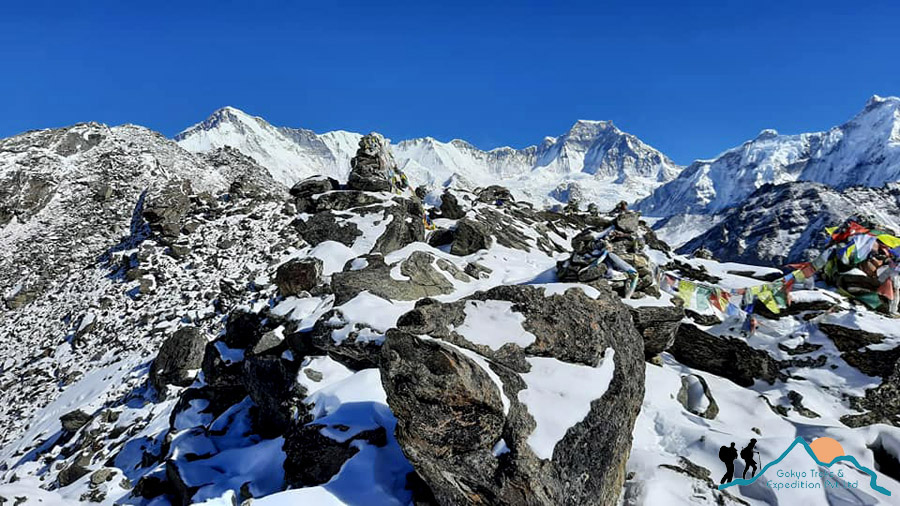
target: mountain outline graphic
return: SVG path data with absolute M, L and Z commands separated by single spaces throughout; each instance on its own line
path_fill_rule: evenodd
M 887 496 L 892 496 L 891 492 L 885 488 L 877 484 L 877 477 L 875 472 L 859 463 L 853 456 L 845 455 L 835 458 L 832 462 L 827 464 L 820 461 L 816 456 L 807 442 L 803 438 L 798 436 L 792 443 L 780 456 L 763 467 L 755 476 L 750 479 L 735 479 L 728 483 L 720 485 L 716 488 L 722 490 L 735 485 L 750 485 L 766 472 L 770 468 L 779 463 L 799 444 L 803 446 L 808 454 L 818 465 L 829 468 L 836 463 L 846 461 L 850 462 L 857 468 L 870 476 L 870 487 L 877 492 Z

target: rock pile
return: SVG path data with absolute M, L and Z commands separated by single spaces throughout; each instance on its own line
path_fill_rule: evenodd
M 627 297 L 649 295 L 658 298 L 660 294 L 655 272 L 656 267 L 644 251 L 645 246 L 668 252 L 668 246 L 658 240 L 652 230 L 640 221 L 638 213 L 630 211 L 621 211 L 596 225 L 588 228 L 572 239 L 572 255 L 567 259 L 557 263 L 557 277 L 560 281 L 581 282 L 595 286 L 606 281 L 620 296 Z

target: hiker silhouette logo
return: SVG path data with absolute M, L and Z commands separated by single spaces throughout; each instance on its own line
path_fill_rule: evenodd
M 766 487 L 780 490 L 830 488 L 859 488 L 860 481 L 850 479 L 858 474 L 868 476 L 868 482 L 871 490 L 890 497 L 891 492 L 877 483 L 877 474 L 870 469 L 861 465 L 853 456 L 847 455 L 839 442 L 829 437 L 821 437 L 809 442 L 798 436 L 778 457 L 763 465 L 760 449 L 773 456 L 772 448 L 764 445 L 757 447 L 758 439 L 752 438 L 739 452 L 735 442 L 731 442 L 729 446 L 722 446 L 719 451 L 719 459 L 725 464 L 725 473 L 720 480 L 719 489 L 725 489 L 734 485 L 749 486 L 768 472 L 768 476 L 763 479 Z M 792 460 L 782 463 L 797 446 L 802 447 L 817 466 L 787 466 Z M 735 479 L 735 463 L 738 459 L 742 463 L 741 476 Z M 853 465 L 858 473 L 853 473 Z M 797 457 L 791 457 L 795 463 Z M 834 466 L 840 463 L 845 465 Z
M 721 446 L 719 453 L 719 457 L 726 466 L 726 472 L 720 481 L 720 485 L 730 483 L 734 478 L 734 462 L 738 457 L 738 452 L 733 441 L 730 446 Z M 740 452 L 740 457 L 744 462 L 744 466 L 742 479 L 746 479 L 747 471 L 752 468 L 751 479 L 755 477 L 757 470 L 757 464 L 754 459 L 755 447 L 757 440 L 753 437 L 748 444 Z

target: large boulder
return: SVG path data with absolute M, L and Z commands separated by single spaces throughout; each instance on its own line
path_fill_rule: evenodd
M 295 410 L 306 408 L 302 401 L 305 396 L 302 387 L 296 382 L 298 367 L 298 363 L 271 356 L 253 356 L 244 360 L 242 370 L 242 381 L 250 397 L 258 407 L 256 426 L 260 434 L 271 437 L 283 433 L 290 423 Z
M 640 306 L 630 308 L 635 326 L 644 339 L 644 347 L 645 357 L 649 359 L 668 349 L 674 342 L 678 330 L 684 317 L 684 311 L 682 307 L 676 306 Z
M 456 196 L 448 190 L 445 190 L 441 198 L 441 202 L 440 209 L 442 218 L 450 219 L 454 220 L 463 218 L 467 212 L 460 205 Z
M 397 329 L 390 330 L 382 350 L 382 380 L 390 407 L 398 420 L 396 436 L 405 454 L 441 504 L 614 504 L 620 493 L 631 443 L 631 432 L 643 398 L 644 384 L 643 345 L 626 308 L 607 288 L 593 298 L 573 287 L 563 293 L 547 288 L 521 285 L 501 286 L 449 304 L 423 298 L 414 310 L 400 318 Z
M 778 379 L 786 380 L 787 376 L 781 371 L 782 365 L 765 351 L 752 348 L 743 340 L 735 338 L 714 336 L 691 324 L 682 323 L 678 329 L 674 342 L 668 351 L 682 364 L 726 378 L 743 387 L 751 387 L 758 378 L 772 384 Z
M 334 179 L 326 176 L 316 175 L 301 180 L 292 186 L 288 193 L 296 198 L 307 198 L 319 194 L 338 189 L 340 184 Z
M 389 300 L 411 300 L 451 293 L 454 287 L 451 278 L 461 281 L 469 281 L 469 276 L 448 261 L 435 258 L 432 254 L 421 251 L 415 251 L 407 258 L 393 265 L 386 265 L 383 255 L 375 254 L 362 256 L 355 260 L 356 264 L 365 262 L 365 267 L 356 270 L 352 269 L 353 262 L 342 272 L 332 274 L 332 290 L 336 298 L 336 304 L 341 304 L 353 298 L 364 290 Z M 400 279 L 391 274 L 395 267 L 399 268 Z
M 196 327 L 183 327 L 167 338 L 163 343 L 157 356 L 152 365 L 149 373 L 151 384 L 161 393 L 165 391 L 166 385 L 185 386 L 189 385 L 193 380 L 197 370 L 201 368 L 207 343 L 206 339 Z
M 298 259 L 292 259 L 278 267 L 274 281 L 277 286 L 281 295 L 286 297 L 296 295 L 311 290 L 322 282 L 323 268 L 323 263 L 321 259 L 313 257 Z
M 493 242 L 492 237 L 488 228 L 482 224 L 473 220 L 463 218 L 457 224 L 450 250 L 451 254 L 465 256 L 480 250 L 489 248 Z

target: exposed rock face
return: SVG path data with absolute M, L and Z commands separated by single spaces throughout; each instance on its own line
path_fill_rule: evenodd
M 480 250 L 488 248 L 494 242 L 487 227 L 475 221 L 466 219 L 461 219 L 457 224 L 453 240 L 450 251 L 453 255 L 465 256 Z
M 864 397 L 851 397 L 851 406 L 855 409 L 868 412 L 858 415 L 846 415 L 841 418 L 842 422 L 852 427 L 858 427 L 881 423 L 900 426 L 900 347 L 889 349 L 867 349 L 871 345 L 884 343 L 885 336 L 878 334 L 831 323 L 821 322 L 818 327 L 832 339 L 845 361 L 865 374 L 883 378 L 879 387 L 867 390 Z
M 630 446 L 631 430 L 643 396 L 643 345 L 623 304 L 606 288 L 595 301 L 577 287 L 557 295 L 547 295 L 542 288 L 527 286 L 501 286 L 449 304 L 425 299 L 398 321 L 398 330 L 389 331 L 382 353 L 382 379 L 390 405 L 398 419 L 396 437 L 420 476 L 428 483 L 439 503 L 534 504 L 614 504 L 624 479 L 624 466 Z M 610 374 L 608 384 L 596 398 L 576 409 L 585 411 L 549 445 L 536 443 L 534 433 L 544 434 L 545 422 L 534 416 L 531 406 L 535 377 L 551 378 L 565 370 L 577 370 L 589 376 L 606 369 Z M 501 312 L 509 317 L 508 336 L 490 336 L 488 329 L 480 328 L 482 314 Z
M 278 267 L 274 281 L 278 288 L 282 296 L 293 296 L 310 290 L 322 283 L 323 263 L 321 259 L 313 257 L 298 259 L 293 259 Z
M 841 353 L 841 357 L 849 364 L 869 376 L 879 376 L 883 378 L 888 378 L 894 373 L 896 365 L 900 357 L 900 347 L 884 350 L 879 349 L 873 350 L 866 348 L 870 345 L 882 343 L 886 339 L 883 335 L 824 322 L 820 322 L 819 327 L 830 338 Z
M 207 340 L 195 327 L 183 327 L 177 331 L 164 341 L 156 358 L 151 366 L 150 375 L 151 382 L 160 394 L 164 392 L 166 385 L 187 386 L 193 381 L 195 372 L 201 368 Z
M 453 219 L 461 219 L 466 215 L 465 210 L 461 207 L 457 198 L 451 191 L 445 191 L 442 196 L 440 209 L 442 218 Z
M 674 343 L 676 335 L 684 315 L 683 308 L 675 306 L 645 306 L 630 308 L 635 327 L 644 339 L 644 349 L 645 357 L 649 359 L 668 349 Z
M 677 331 L 675 340 L 669 351 L 682 364 L 727 378 L 741 386 L 748 387 L 753 385 L 756 379 L 762 379 L 771 384 L 778 379 L 786 379 L 786 375 L 780 371 L 780 364 L 766 352 L 752 348 L 740 339 L 713 336 L 690 324 L 682 324 Z

